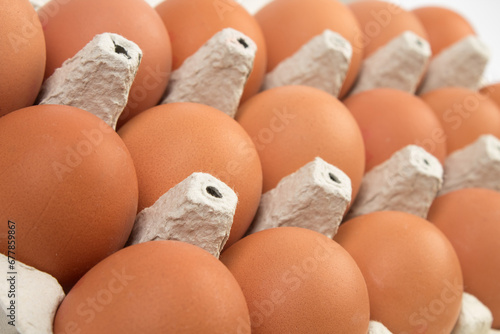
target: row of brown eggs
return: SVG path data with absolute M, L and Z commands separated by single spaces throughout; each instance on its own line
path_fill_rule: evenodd
M 354 50 L 351 65 L 340 97 L 346 95 L 356 79 L 362 60 L 403 32 L 409 30 L 428 40 L 435 55 L 467 35 L 475 33 L 472 28 L 463 18 L 448 10 L 430 7 L 407 12 L 394 5 L 378 1 L 353 3 L 349 8 L 339 2 L 327 0 L 308 3 L 303 1 L 274 1 L 259 11 L 254 18 L 239 5 L 230 1 L 166 1 L 157 6 L 156 11 L 143 1 L 115 2 L 74 1 L 53 1 L 42 7 L 37 16 L 32 7 L 24 0 L 2 12 L 8 34 L 2 39 L 7 52 L 10 71 L 5 70 L 5 80 L 11 84 L 2 88 L 3 100 L 1 114 L 30 105 L 34 102 L 42 81 L 42 71 L 46 79 L 67 59 L 74 55 L 98 33 L 107 32 L 116 32 L 138 44 L 144 55 L 122 122 L 157 103 L 165 90 L 171 69 L 175 70 L 204 43 L 217 32 L 226 27 L 235 28 L 250 37 L 258 46 L 254 69 L 249 79 L 242 101 L 257 93 L 267 68 L 268 72 L 275 68 L 278 63 L 290 56 L 313 37 L 328 29 L 339 33 L 351 43 Z M 16 77 L 14 69 L 23 74 Z
M 500 327 L 500 257 L 496 256 L 498 247 L 500 194 L 485 190 L 463 190 L 438 198 L 428 217 L 442 232 L 421 218 L 397 212 L 372 213 L 343 224 L 333 241 L 315 232 L 294 228 L 277 228 L 243 238 L 258 208 L 261 193 L 273 189 L 280 180 L 318 156 L 344 170 L 352 180 L 354 201 L 363 174 L 408 144 L 419 143 L 443 162 L 447 155 L 487 133 L 500 137 L 500 109 L 485 95 L 500 96 L 494 87 L 479 93 L 460 88 L 444 88 L 419 97 L 392 89 L 375 89 L 340 100 L 313 88 L 290 86 L 257 93 L 266 70 L 270 70 L 315 35 L 328 28 L 343 34 L 354 47 L 353 61 L 341 95 L 345 97 L 355 81 L 362 59 L 407 29 L 429 40 L 435 54 L 473 31 L 465 20 L 446 10 L 430 8 L 409 12 L 380 1 L 360 2 L 347 7 L 334 0 L 275 0 L 253 17 L 235 2 L 227 0 L 166 0 L 154 10 L 143 1 L 52 0 L 38 12 L 39 20 L 27 1 L 2 4 L 3 22 L 13 21 L 1 43 L 9 58 L 0 80 L 0 114 L 7 115 L 0 118 L 0 218 L 17 222 L 18 260 L 54 275 L 69 293 L 60 308 L 55 321 L 55 333 L 250 333 L 366 333 L 369 319 L 380 321 L 394 333 L 444 333 L 452 331 L 460 309 L 462 291 L 475 295 L 494 312 L 494 327 Z M 136 42 L 145 53 L 118 134 L 93 115 L 76 108 L 59 106 L 38 106 L 17 110 L 33 104 L 42 80 L 85 45 L 97 32 L 114 31 Z M 192 173 L 201 171 L 215 175 L 235 190 L 239 200 L 231 235 L 220 262 L 196 247 L 175 241 L 151 242 L 124 248 L 137 212 L 153 204 L 164 193 Z M 169 74 L 216 32 L 228 25 L 242 31 L 256 42 L 259 50 L 235 121 L 212 107 L 183 103 L 154 107 L 167 86 Z M 7 224 L 1 224 L 1 250 L 6 253 Z M 380 32 L 369 34 L 374 21 Z

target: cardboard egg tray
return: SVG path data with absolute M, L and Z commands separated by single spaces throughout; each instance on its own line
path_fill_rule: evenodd
M 364 175 L 356 200 L 351 202 L 351 181 L 343 171 L 318 157 L 294 173 L 282 179 L 275 188 L 263 194 L 258 212 L 248 234 L 279 226 L 295 226 L 309 228 L 332 238 L 343 221 L 381 210 L 405 211 L 425 219 L 435 198 L 459 189 L 477 187 L 500 191 L 500 140 L 492 135 L 484 135 L 468 146 L 449 155 L 443 165 L 422 147 L 413 144 L 396 152 L 387 160 Z M 433 58 L 428 41 L 407 30 L 365 60 L 350 95 L 378 88 L 392 88 L 419 95 L 442 87 L 459 86 L 476 91 L 482 87 L 483 75 L 489 60 L 487 48 L 478 37 L 467 36 Z M 106 33 L 97 36 L 49 79 L 45 83 L 39 98 L 39 104 L 63 104 L 71 99 L 74 106 L 93 112 L 114 129 L 126 104 L 129 91 L 141 61 L 142 51 L 136 44 L 119 35 Z M 179 240 L 199 246 L 218 258 L 227 240 L 237 202 L 237 194 L 221 181 L 208 174 L 195 173 L 168 192 L 153 205 L 139 213 L 129 243 L 136 244 L 160 238 Z M 207 104 L 234 118 L 258 47 L 249 37 L 234 29 L 224 29 L 215 35 L 172 74 L 163 103 L 192 102 Z M 325 30 L 267 74 L 263 86 L 264 90 L 287 85 L 309 85 L 338 97 L 348 70 L 353 50 L 349 42 L 336 32 Z M 29 321 L 18 317 L 16 328 L 9 324 L 10 303 L 8 297 L 0 294 L 0 333 L 52 333 L 52 323 L 57 309 L 65 295 L 57 280 L 51 276 L 16 261 L 16 275 L 24 278 L 15 287 L 19 292 L 19 304 L 25 308 L 21 313 L 33 315 Z M 462 312 L 453 334 L 500 333 L 491 329 L 491 314 L 475 297 L 465 294 Z M 82 88 L 102 79 L 94 68 L 82 73 L 82 65 L 97 57 L 102 58 L 108 72 L 124 78 L 106 93 L 95 94 L 100 88 L 96 86 L 93 97 L 81 96 Z M 214 221 L 212 235 L 192 236 L 189 231 L 202 221 Z M 372 322 L 369 333 L 390 333 L 381 323 Z M 190 221 L 193 207 L 204 215 L 200 221 Z M 111 97 L 120 103 L 106 109 L 101 107 Z M 8 291 L 12 285 L 9 279 L 0 284 L 0 291 Z M 2 255 L 3 266 L 9 267 L 11 259 Z M 314 224 L 303 223 L 311 216 L 317 217 Z M 42 1 L 31 1 L 36 8 L 43 5 Z M 196 85 L 203 87 L 204 92 L 196 91 Z M 228 92 L 221 98 L 217 93 L 221 91 Z M 219 71 L 222 62 L 225 72 Z

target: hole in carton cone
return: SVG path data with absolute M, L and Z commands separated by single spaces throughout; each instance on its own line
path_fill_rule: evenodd
M 330 179 L 336 183 L 340 184 L 341 182 L 333 173 L 329 173 L 329 175 Z
M 248 48 L 249 46 L 243 38 L 239 38 L 238 41 L 244 48 Z
M 128 54 L 126 49 L 123 47 L 113 42 L 115 46 L 115 51 L 117 54 L 121 54 L 125 56 L 127 59 L 131 59 L 131 58 Z
M 223 198 L 223 196 L 218 189 L 212 186 L 208 186 L 206 189 L 207 193 L 216 198 Z

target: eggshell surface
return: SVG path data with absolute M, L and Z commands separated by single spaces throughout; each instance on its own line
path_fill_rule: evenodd
M 50 274 L 67 290 L 87 271 L 102 259 L 123 247 L 131 231 L 137 209 L 138 193 L 137 179 L 132 159 L 120 137 L 103 121 L 92 114 L 77 108 L 57 105 L 42 105 L 21 109 L 0 118 L 0 220 L 6 223 L 0 225 L 0 251 L 7 255 L 8 221 L 12 221 L 15 227 L 16 255 L 17 260 Z
M 381 211 L 357 217 L 341 225 L 334 239 L 349 252 L 360 268 L 366 281 L 369 294 L 371 319 L 382 323 L 393 333 L 451 333 L 460 312 L 463 289 L 463 280 L 459 260 L 451 244 L 440 230 L 424 219 L 403 212 Z
M 363 138 L 355 120 L 344 105 L 338 100 L 329 94 L 314 88 L 302 86 L 286 86 L 268 90 L 261 93 L 249 100 L 241 106 L 236 116 L 237 120 L 247 132 L 254 142 L 261 160 L 263 172 L 263 191 L 266 192 L 274 188 L 283 177 L 293 173 L 308 163 L 319 157 L 344 171 L 351 179 L 353 190 L 353 200 L 357 193 L 365 167 Z
M 486 189 L 472 188 L 455 191 L 438 197 L 431 206 L 428 219 L 438 227 L 448 238 L 456 251 L 463 271 L 465 291 L 475 296 L 490 309 L 494 317 L 493 328 L 500 329 L 500 223 L 500 193 Z
M 361 273 L 351 256 L 335 242 L 319 233 L 305 229 L 293 227 L 280 227 L 259 232 L 246 237 L 236 243 L 221 255 L 221 260 L 230 270 L 240 285 L 248 304 L 253 333 L 338 333 L 367 334 L 369 319 L 369 306 L 367 289 Z
M 47 48 L 47 63 L 45 78 L 49 77 L 57 68 L 61 67 L 64 61 L 72 57 L 93 39 L 95 35 L 107 32 L 119 34 L 135 43 L 141 48 L 143 55 L 140 66 L 130 92 L 128 103 L 120 118 L 119 126 L 142 111 L 156 105 L 165 91 L 170 75 L 172 58 L 169 36 L 160 18 L 153 8 L 144 0 L 68 0 L 64 1 L 52 0 L 40 9 L 38 13 L 44 29 Z
M 14 1 L 0 0 L 0 20 L 2 27 L 0 34 L 0 48 L 1 52 L 0 73 L 0 117 L 12 111 L 30 106 L 34 103 L 40 89 L 44 75 L 46 58 L 45 39 L 41 24 L 33 7 L 28 0 L 18 0 Z
M 500 138 L 500 109 L 490 98 L 478 92 L 463 88 L 453 87 L 438 89 L 420 96 L 434 111 L 441 123 L 446 133 L 446 143 L 448 155 L 455 151 L 475 142 L 481 135 L 490 134 Z
M 280 62 L 291 56 L 314 37 L 321 34 L 327 29 L 337 32 L 350 42 L 353 49 L 353 54 L 348 73 L 340 93 L 341 98 L 347 93 L 353 84 L 358 74 L 363 56 L 363 44 L 358 42 L 361 32 L 357 20 L 347 6 L 336 0 L 273 0 L 257 12 L 255 16 L 261 27 L 264 34 L 268 52 L 268 72 L 272 71 Z
M 255 18 L 242 6 L 237 2 L 232 0 L 165 0 L 155 7 L 161 17 L 169 33 L 172 42 L 173 60 L 173 70 L 179 68 L 186 59 L 193 54 L 214 35 L 225 28 L 232 28 L 241 32 L 253 40 L 258 46 L 253 69 L 245 87 L 242 97 L 242 102 L 257 93 L 261 86 L 265 72 L 267 60 L 266 44 L 261 30 Z
M 432 6 L 418 8 L 412 11 L 418 18 L 426 30 L 433 55 L 435 56 L 439 54 L 444 50 L 467 36 L 476 34 L 473 28 L 467 20 L 458 13 L 447 8 Z
M 250 324 L 248 310 L 243 294 L 235 279 L 223 264 L 207 252 L 196 246 L 176 241 L 152 241 L 125 248 L 102 261 L 89 271 L 75 286 L 66 297 L 57 312 L 54 324 L 55 333 L 90 333 L 97 334 L 120 333 L 125 334 L 148 333 L 152 334 L 169 333 L 207 333 L 211 334 L 238 333 L 250 333 Z
M 443 163 L 446 156 L 445 133 L 442 126 L 430 107 L 419 98 L 411 94 L 395 89 L 382 88 L 363 92 L 352 96 L 345 100 L 344 103 L 356 120 L 362 132 L 366 153 L 366 172 L 390 158 L 394 153 L 408 145 L 417 145 L 423 147 Z
M 250 138 L 236 121 L 217 109 L 200 104 L 190 103 L 171 103 L 150 109 L 135 118 L 118 131 L 130 151 L 136 167 L 139 183 L 139 211 L 152 205 L 167 191 L 195 172 L 203 172 L 208 173 L 224 182 L 234 190 L 238 196 L 238 203 L 229 239 L 227 243 L 228 246 L 243 236 L 251 222 L 259 204 L 262 187 L 262 171 L 259 158 L 254 145 Z
M 482 94 L 488 97 L 495 102 L 498 108 L 500 108 L 500 83 L 495 83 L 497 84 L 492 84 L 484 87 L 480 90 L 481 94 Z
M 415 14 L 406 10 L 395 4 L 383 1 L 373 0 L 363 0 L 350 3 L 349 6 L 359 23 L 362 33 L 358 38 L 359 42 L 364 46 L 364 58 L 368 58 L 376 51 L 406 31 L 410 31 L 426 40 L 428 39 L 427 32 Z

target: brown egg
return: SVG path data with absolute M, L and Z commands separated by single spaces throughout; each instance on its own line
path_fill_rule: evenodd
M 424 28 L 416 16 L 411 12 L 407 11 L 395 4 L 383 1 L 373 0 L 362 0 L 348 4 L 350 8 L 359 22 L 362 31 L 362 35 L 358 37 L 358 43 L 363 45 L 365 50 L 364 57 L 367 58 L 378 49 L 386 44 L 406 31 L 410 31 L 427 40 L 428 36 Z
M 492 84 L 482 88 L 480 91 L 482 94 L 488 97 L 495 102 L 498 108 L 500 108 L 500 83 L 495 83 L 497 84 Z
M 81 333 L 104 334 L 114 333 L 127 334 L 146 333 L 150 334 L 171 333 L 250 333 L 250 325 L 248 309 L 240 287 L 227 268 L 214 257 L 199 247 L 177 241 L 152 241 L 128 247 L 110 256 L 91 269 L 75 286 L 66 297 L 60 306 L 55 317 L 54 333 Z
M 477 92 L 465 88 L 450 87 L 438 89 L 420 96 L 434 111 L 443 126 L 446 136 L 447 153 L 449 154 L 470 144 L 477 140 L 482 135 L 487 134 L 491 134 L 500 138 L 500 111 L 498 106 L 490 99 L 486 96 Z
M 265 72 L 267 60 L 266 46 L 262 32 L 254 17 L 243 8 L 238 2 L 231 0 L 165 0 L 156 7 L 156 9 L 168 30 L 172 42 L 173 60 L 173 69 L 177 69 L 187 58 L 193 54 L 214 35 L 225 28 L 231 27 L 250 37 L 257 44 L 257 51 L 253 70 L 248 80 L 243 93 L 242 102 L 258 92 L 261 86 Z
M 273 0 L 259 11 L 255 16 L 261 27 L 265 37 L 268 53 L 268 61 L 267 72 L 271 71 L 282 61 L 291 56 L 314 37 L 322 33 L 327 29 L 337 32 L 350 42 L 353 48 L 353 58 L 340 94 L 341 98 L 349 91 L 358 74 L 363 56 L 363 45 L 356 42 L 361 33 L 357 21 L 347 6 L 337 0 Z
M 67 59 L 72 57 L 97 35 L 105 32 L 116 33 L 134 42 L 141 48 L 143 55 L 139 69 L 130 92 L 128 103 L 120 118 L 120 125 L 140 112 L 157 104 L 165 91 L 170 74 L 172 57 L 169 36 L 160 18 L 154 9 L 144 0 L 64 0 L 52 0 L 39 10 L 39 16 L 43 26 L 47 47 L 47 65 L 45 77 L 49 77 Z
M 369 319 L 369 305 L 367 288 L 360 270 L 350 255 L 335 242 L 321 234 L 310 230 L 293 227 L 282 227 L 262 231 L 244 238 L 225 251 L 220 259 L 230 270 L 242 288 L 249 308 L 252 332 L 256 334 L 267 333 L 271 334 L 278 333 L 332 333 L 367 334 Z
M 139 211 L 152 205 L 167 191 L 195 172 L 204 172 L 213 175 L 234 189 L 238 197 L 238 203 L 227 247 L 242 237 L 253 219 L 260 201 L 262 186 L 262 170 L 257 152 L 250 138 L 236 121 L 222 112 L 209 106 L 192 103 L 174 103 L 155 107 L 143 113 L 120 129 L 119 133 L 129 149 L 134 160 L 139 180 Z
M 0 34 L 0 48 L 1 52 L 0 73 L 0 117 L 12 111 L 29 106 L 33 104 L 39 92 L 43 79 L 45 68 L 46 55 L 44 34 L 38 17 L 31 3 L 27 0 L 0 0 L 0 20 L 2 27 Z
M 418 8 L 412 11 L 418 18 L 426 30 L 433 55 L 436 56 L 442 51 L 469 35 L 475 35 L 474 29 L 466 19 L 456 12 L 446 8 L 430 6 Z
M 475 296 L 492 311 L 494 319 L 493 328 L 500 329 L 500 223 L 500 193 L 485 189 L 474 188 L 455 191 L 438 197 L 432 205 L 428 217 L 450 240 L 459 258 L 463 273 L 465 291 Z
M 132 159 L 120 137 L 103 121 L 96 116 L 78 108 L 56 105 L 41 105 L 18 110 L 0 118 L 0 211 L 0 220 L 6 223 L 0 225 L 0 251 L 7 255 L 7 220 L 15 223 L 16 259 L 56 277 L 66 291 L 87 271 L 102 259 L 123 247 L 131 231 L 137 210 L 138 192 L 137 179 Z
M 439 121 L 430 108 L 419 98 L 411 94 L 395 89 L 382 88 L 363 92 L 349 97 L 344 102 L 356 120 L 363 135 L 366 153 L 366 172 L 390 158 L 394 153 L 408 145 L 417 145 L 423 147 L 443 163 L 446 155 L 445 133 Z
M 363 140 L 359 129 L 354 119 L 344 105 L 331 95 L 315 88 L 300 86 L 284 86 L 263 92 L 254 97 L 241 106 L 237 114 L 236 118 L 253 140 L 259 154 L 263 171 L 263 193 L 273 189 L 283 177 L 293 173 L 308 163 L 319 157 L 343 170 L 351 179 L 353 190 L 353 200 L 356 195 L 360 184 L 364 169 L 364 149 Z
M 382 322 L 392 333 L 451 333 L 460 312 L 463 292 L 463 282 L 459 260 L 451 244 L 440 230 L 424 219 L 403 212 L 381 211 L 357 217 L 343 224 L 334 239 L 349 252 L 360 268 L 366 281 L 369 294 L 371 319 Z

